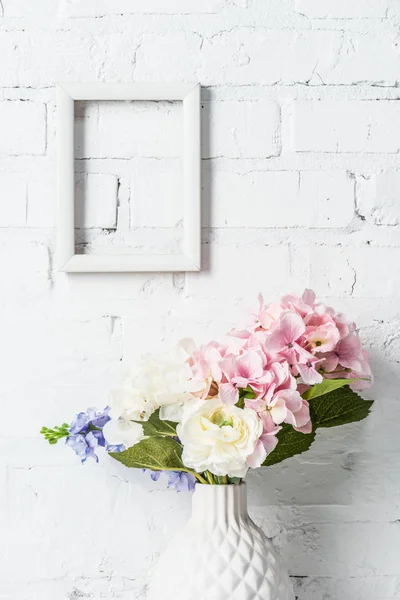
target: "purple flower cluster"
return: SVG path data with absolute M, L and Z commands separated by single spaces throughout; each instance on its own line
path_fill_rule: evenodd
M 143 470 L 149 472 L 153 481 L 158 481 L 162 473 L 168 475 L 168 488 L 172 487 L 178 492 L 183 492 L 191 491 L 195 488 L 196 480 L 194 476 L 189 473 L 184 472 L 166 471 L 153 471 L 145 469 Z
M 104 426 L 110 419 L 109 415 L 110 407 L 106 407 L 102 412 L 97 412 L 95 408 L 90 408 L 85 412 L 78 413 L 71 424 L 68 436 L 66 440 L 66 445 L 72 448 L 80 458 L 83 464 L 89 457 L 94 458 L 98 463 L 98 457 L 95 450 L 99 447 L 103 447 L 109 452 L 119 452 L 123 450 L 124 446 L 116 446 L 108 444 L 104 437 L 102 430 Z

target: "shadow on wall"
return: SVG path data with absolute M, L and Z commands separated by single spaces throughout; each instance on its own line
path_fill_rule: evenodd
M 202 100 L 201 106 L 202 112 L 201 152 L 202 160 L 202 271 L 208 272 L 212 269 L 211 260 L 210 245 L 212 242 L 212 234 L 210 230 L 211 226 L 212 202 L 212 188 L 213 172 L 212 161 L 208 160 L 210 153 L 210 102 Z M 202 95 L 208 93 L 203 88 Z
M 384 351 L 371 351 L 371 363 L 376 379 L 372 390 L 363 391 L 363 397 L 376 399 L 372 413 L 364 422 L 318 431 L 317 438 L 310 451 L 266 470 L 251 472 L 248 478 L 250 514 L 272 539 L 284 557 L 292 575 L 298 600 L 314 600 L 359 597 L 358 577 L 370 578 L 373 586 L 378 571 L 385 575 L 394 570 L 393 550 L 400 551 L 399 501 L 400 461 L 398 426 L 400 421 L 399 378 L 396 374 L 397 361 L 386 361 Z M 366 587 L 366 598 L 376 598 L 370 590 Z

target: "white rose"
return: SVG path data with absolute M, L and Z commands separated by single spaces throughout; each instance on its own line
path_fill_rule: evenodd
M 198 472 L 209 470 L 213 474 L 221 476 L 227 475 L 231 477 L 244 477 L 248 469 L 247 459 L 254 453 L 258 441 L 263 431 L 262 423 L 255 411 L 247 408 L 241 409 L 235 406 L 229 406 L 221 403 L 220 398 L 206 401 L 198 401 L 188 404 L 184 413 L 182 420 L 177 429 L 177 433 L 183 446 L 182 460 L 186 466 Z

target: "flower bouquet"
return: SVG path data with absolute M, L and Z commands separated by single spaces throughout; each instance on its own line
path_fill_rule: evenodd
M 101 447 L 114 459 L 129 467 L 147 470 L 155 480 L 164 472 L 168 475 L 168 483 L 179 491 L 196 487 L 193 522 L 202 522 L 202 507 L 217 500 L 226 517 L 229 506 L 236 505 L 243 531 L 252 532 L 252 558 L 258 552 L 265 562 L 262 578 L 247 565 L 246 576 L 258 580 L 257 594 L 254 582 L 250 596 L 236 595 L 237 584 L 225 582 L 220 598 L 260 598 L 284 600 L 293 598 L 287 576 L 279 570 L 273 547 L 247 516 L 242 482 L 249 470 L 274 465 L 309 449 L 319 428 L 333 427 L 361 420 L 368 415 L 373 402 L 363 400 L 356 392 L 372 385 L 372 377 L 367 353 L 363 348 L 354 323 L 330 307 L 318 302 L 310 289 L 300 297 L 289 295 L 267 306 L 259 295 L 259 308 L 244 329 L 231 331 L 225 342 L 211 342 L 198 348 L 191 339 L 182 340 L 171 355 L 160 360 L 147 357 L 136 373 L 129 376 L 121 388 L 111 393 L 109 406 L 100 412 L 93 408 L 78 414 L 70 425 L 41 430 L 51 445 L 64 438 L 84 463 L 90 456 L 98 461 L 97 449 Z M 164 574 L 168 573 L 171 591 L 170 596 L 160 570 L 160 588 L 154 587 L 154 597 L 190 599 L 218 597 L 204 592 L 204 579 L 197 593 L 186 589 L 177 572 L 175 580 L 167 557 L 164 561 Z M 189 570 L 195 560 L 181 539 L 180 550 Z M 219 572 L 215 585 L 221 585 Z M 180 569 L 188 582 L 187 571 Z M 274 576 L 264 577 L 271 569 Z M 240 548 L 242 537 L 234 545 Z M 224 539 L 230 538 L 227 527 Z

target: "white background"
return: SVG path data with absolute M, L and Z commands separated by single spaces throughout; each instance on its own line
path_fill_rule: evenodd
M 142 351 L 156 350 L 190 334 L 200 342 L 220 336 L 235 324 L 246 324 L 246 308 L 256 307 L 256 294 L 262 290 L 268 299 L 311 286 L 321 297 L 356 320 L 371 355 L 377 385 L 366 395 L 376 399 L 373 416 L 361 424 L 321 432 L 310 453 L 249 477 L 251 511 L 285 555 L 299 600 L 392 600 L 400 597 L 400 444 L 399 440 L 400 258 L 400 57 L 400 6 L 398 0 L 39 0 L 3 0 L 4 15 L 0 23 L 0 330 L 1 334 L 0 503 L 0 599 L 9 600 L 145 599 L 151 566 L 177 527 L 189 513 L 190 496 L 177 495 L 110 461 L 82 466 L 67 447 L 48 447 L 39 436 L 40 427 L 70 421 L 77 409 L 106 405 L 109 389 L 120 381 L 125 365 L 132 365 Z M 203 272 L 194 274 L 82 275 L 68 277 L 55 269 L 55 81 L 199 81 L 203 88 L 203 179 L 204 187 Z M 99 109 L 94 122 L 105 137 L 91 138 L 79 157 L 87 158 L 88 202 L 85 226 L 106 237 L 114 227 L 115 215 L 142 247 L 172 245 L 169 229 L 132 231 L 130 226 L 149 226 L 155 213 L 157 228 L 177 226 L 176 148 L 166 143 L 155 149 L 146 143 L 163 130 L 168 141 L 177 113 L 160 106 L 156 120 L 133 111 L 129 130 L 125 128 L 126 111 Z M 148 212 L 137 200 L 130 220 L 127 207 L 148 192 L 156 202 L 162 190 L 172 209 Z

